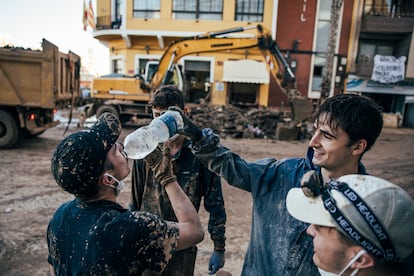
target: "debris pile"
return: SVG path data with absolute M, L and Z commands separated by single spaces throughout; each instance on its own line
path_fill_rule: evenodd
M 276 136 L 276 132 L 278 123 L 282 122 L 282 114 L 278 111 L 273 110 L 265 107 L 257 107 L 251 108 L 239 107 L 232 105 L 219 105 L 215 106 L 207 104 L 197 104 L 199 105 L 189 106 L 189 117 L 197 126 L 204 128 L 211 128 L 222 137 L 241 138 L 265 138 L 274 139 Z

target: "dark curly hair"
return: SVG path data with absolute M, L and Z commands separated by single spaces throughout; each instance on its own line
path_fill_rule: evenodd
M 182 109 L 184 109 L 184 97 L 182 92 L 174 85 L 164 85 L 158 89 L 153 93 L 149 102 L 152 108 L 153 107 L 157 108 L 166 109 L 170 106 L 176 106 Z
M 346 132 L 351 140 L 350 145 L 361 139 L 365 139 L 367 142 L 366 152 L 373 146 L 381 132 L 383 126 L 382 107 L 371 99 L 367 97 L 354 94 L 341 94 L 329 98 L 315 111 L 313 118 L 315 122 L 321 122 L 326 123 L 334 130 L 339 128 Z

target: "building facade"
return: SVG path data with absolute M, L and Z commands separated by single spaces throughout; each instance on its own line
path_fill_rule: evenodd
M 261 24 L 270 29 L 279 46 L 287 56 L 296 73 L 298 90 L 306 97 L 317 99 L 319 94 L 308 88 L 318 86 L 322 72 L 320 68 L 324 61 L 318 60 L 317 53 L 325 51 L 322 38 L 330 28 L 319 28 L 314 18 L 319 18 L 329 25 L 329 0 L 314 1 L 238 0 L 213 0 L 209 1 L 193 0 L 167 0 L 163 1 L 151 0 L 97 0 L 96 13 L 96 28 L 92 35 L 110 48 L 112 73 L 133 74 L 145 74 L 145 62 L 159 59 L 168 45 L 173 41 L 207 32 Z M 282 107 L 286 102 L 286 97 L 271 76 L 268 82 L 262 78 L 239 81 L 226 78 L 225 62 L 248 59 L 260 62 L 267 62 L 262 56 L 248 51 L 229 51 L 225 53 L 194 54 L 183 57 L 181 61 L 189 90 L 188 100 L 192 101 L 203 97 L 208 93 L 213 104 L 225 104 L 242 101 L 252 104 Z M 347 30 L 338 35 L 338 42 L 345 44 L 337 49 L 347 48 L 348 41 L 340 38 L 349 34 Z M 249 70 L 248 66 L 239 66 L 238 71 Z M 316 77 L 311 78 L 309 72 L 316 71 Z M 319 64 L 313 71 L 314 63 Z M 241 75 L 250 73 L 240 71 Z M 296 50 L 295 54 L 288 54 Z M 343 50 L 345 57 L 347 50 Z
M 347 92 L 357 92 L 369 96 L 381 104 L 385 113 L 393 125 L 409 127 L 414 127 L 414 38 L 413 34 L 414 24 L 414 1 L 405 0 L 385 1 L 366 0 L 355 3 L 353 20 L 355 24 L 354 31 L 351 38 L 353 43 L 349 50 L 349 55 L 353 60 L 349 59 L 348 78 L 346 88 Z
M 409 91 L 385 97 L 384 90 L 367 91 L 355 86 L 358 82 L 368 82 L 373 68 L 372 60 L 377 52 L 398 57 L 404 55 L 406 72 L 403 82 L 393 86 L 398 90 L 412 79 L 413 57 L 409 55 L 413 46 L 412 1 L 404 0 L 302 0 L 298 1 L 284 0 L 108 0 L 96 0 L 96 28 L 92 35 L 110 49 L 111 72 L 132 75 L 138 74 L 145 75 L 147 61 L 159 60 L 170 43 L 174 41 L 208 32 L 261 24 L 270 29 L 280 49 L 295 72 L 297 88 L 303 96 L 313 100 L 317 104 L 324 98 L 347 91 L 366 94 L 376 99 L 386 106 L 385 112 L 413 113 L 410 102 L 414 102 Z M 196 102 L 202 98 L 208 98 L 212 104 L 228 104 L 243 102 L 247 104 L 268 106 L 280 108 L 288 108 L 286 96 L 272 77 L 266 78 L 262 74 L 271 75 L 268 67 L 265 73 L 252 72 L 252 67 L 244 65 L 241 61 L 248 60 L 264 63 L 268 61 L 261 55 L 249 50 L 237 51 L 230 50 L 225 52 L 195 53 L 181 58 L 180 63 L 185 74 L 187 102 Z M 233 78 L 236 71 L 240 76 L 251 74 L 252 78 Z M 234 66 L 225 66 L 234 61 L 240 61 Z M 396 25 L 390 28 L 387 24 Z

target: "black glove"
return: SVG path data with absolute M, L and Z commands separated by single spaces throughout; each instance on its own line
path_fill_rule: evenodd
M 183 125 L 184 123 L 183 129 L 179 129 L 177 132 L 184 135 L 189 137 L 192 141 L 197 142 L 201 141 L 203 136 L 202 134 L 202 130 L 192 123 L 189 119 L 179 107 L 174 106 L 170 106 L 168 110 L 173 110 L 179 112 L 183 120 Z
M 166 142 L 164 145 L 164 149 L 162 152 L 159 146 L 151 153 L 144 159 L 148 166 L 152 169 L 154 173 L 154 177 L 159 181 L 162 186 L 166 185 L 177 180 L 177 179 L 173 171 L 173 166 L 171 161 L 170 150 Z

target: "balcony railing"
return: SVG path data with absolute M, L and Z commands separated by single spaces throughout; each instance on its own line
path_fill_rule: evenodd
M 361 32 L 372 33 L 410 33 L 413 31 L 414 17 L 414 1 L 396 0 L 398 1 L 376 0 L 366 0 L 364 4 L 364 12 L 362 16 Z M 394 4 L 387 4 L 391 2 Z
M 396 0 L 391 1 L 387 0 L 365 0 L 364 3 L 364 15 L 380 16 L 396 18 L 405 17 L 414 17 L 414 3 L 410 3 L 413 1 L 401 0 Z
M 111 15 L 107 15 L 105 16 L 101 16 L 97 17 L 96 30 L 111 29 L 119 29 L 122 23 L 122 16 L 119 16 L 117 20 L 113 21 Z

